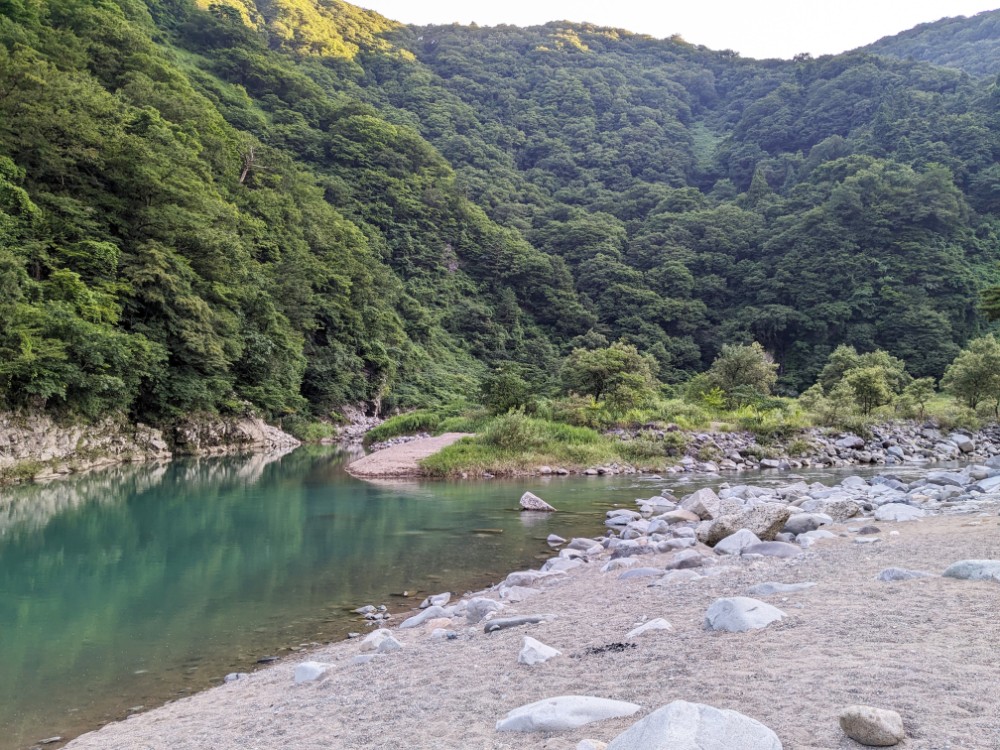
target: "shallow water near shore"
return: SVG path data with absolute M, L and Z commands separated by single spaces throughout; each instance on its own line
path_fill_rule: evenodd
M 0 728 L 0 750 L 19 750 L 51 736 L 69 738 L 100 725 L 219 683 L 227 672 L 252 670 L 262 656 L 290 656 L 294 650 L 370 628 L 349 610 L 364 604 L 385 604 L 396 613 L 416 606 L 427 594 L 448 590 L 459 593 L 496 582 L 512 570 L 534 566 L 553 553 L 544 541 L 547 534 L 596 536 L 602 532 L 605 511 L 671 487 L 678 494 L 723 483 L 783 484 L 798 478 L 831 484 L 848 475 L 880 473 L 885 467 L 738 474 L 717 478 L 678 476 L 553 477 L 481 482 L 362 482 L 344 473 L 345 456 L 326 449 L 303 448 L 287 455 L 217 458 L 114 468 L 48 484 L 7 489 L 0 497 Z M 529 488 L 560 509 L 557 514 L 520 514 L 516 500 Z M 919 470 L 893 467 L 893 473 L 904 476 Z

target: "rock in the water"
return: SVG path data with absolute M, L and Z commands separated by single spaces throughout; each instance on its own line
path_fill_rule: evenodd
M 761 543 L 761 539 L 751 531 L 747 529 L 741 529 L 721 540 L 715 545 L 714 550 L 717 554 L 726 555 L 740 555 L 744 548 Z
M 671 630 L 672 628 L 669 622 L 662 618 L 656 618 L 645 623 L 635 628 L 626 634 L 626 639 L 631 639 L 643 634 L 653 631 Z
M 884 747 L 896 745 L 906 737 L 901 715 L 893 711 L 860 705 L 848 706 L 841 712 L 839 720 L 842 729 L 848 737 L 866 746 Z
M 795 557 L 802 554 L 802 550 L 801 546 L 784 542 L 776 541 L 770 541 L 748 546 L 742 550 L 742 555 L 758 555 L 771 557 L 788 558 Z
M 496 731 L 515 731 L 524 732 L 547 731 L 562 731 L 576 728 L 596 721 L 633 715 L 642 708 L 637 704 L 588 696 L 569 695 L 546 699 L 522 706 L 509 712 L 507 716 L 496 724 Z
M 795 593 L 812 587 L 816 585 L 814 582 L 806 582 L 789 584 L 776 582 L 765 582 L 751 587 L 748 591 L 749 596 L 768 596 L 776 594 L 780 594 Z
M 566 541 L 565 539 L 555 534 L 549 534 L 545 541 L 551 546 L 558 546 L 565 543 Z
M 552 658 L 561 655 L 561 652 L 556 649 L 546 645 L 531 637 L 525 636 L 523 640 L 522 648 L 518 657 L 518 663 L 531 666 L 539 663 L 543 663 Z
M 717 709 L 711 706 L 683 701 L 674 701 L 650 714 L 619 735 L 608 745 L 607 750 L 782 750 L 782 744 L 774 732 L 760 722 L 728 709 Z
M 911 580 L 920 578 L 933 577 L 934 574 L 928 572 L 916 570 L 911 570 L 900 568 L 892 567 L 883 570 L 877 575 L 877 580 L 883 582 L 890 582 Z
M 710 630 L 732 632 L 746 632 L 750 630 L 763 628 L 772 623 L 786 617 L 785 613 L 771 605 L 753 598 L 743 597 L 732 597 L 717 600 L 707 609 L 705 620 L 705 627 Z
M 948 567 L 942 575 L 946 577 L 968 580 L 993 580 L 1000 581 L 1000 560 L 964 560 L 955 563 Z
M 307 661 L 296 666 L 294 672 L 294 683 L 298 684 L 306 682 L 314 681 L 323 676 L 332 665 L 313 661 Z
M 725 515 L 718 518 L 698 529 L 698 540 L 711 546 L 741 529 L 747 529 L 763 540 L 772 540 L 781 530 L 792 513 L 784 504 L 763 502 L 752 506 L 739 512 Z
M 900 503 L 890 503 L 876 508 L 875 515 L 875 519 L 879 521 L 911 521 L 925 516 L 926 512 L 920 508 Z
M 522 510 L 548 512 L 554 512 L 556 509 L 536 495 L 530 492 L 525 492 L 520 499 L 520 506 Z
M 467 603 L 466 610 L 466 618 L 468 623 L 473 624 L 479 623 L 489 614 L 500 610 L 503 605 L 495 600 L 483 597 L 477 597 L 472 599 Z

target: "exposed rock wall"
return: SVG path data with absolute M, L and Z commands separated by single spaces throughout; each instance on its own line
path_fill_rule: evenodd
M 46 413 L 0 413 L 0 482 L 33 479 L 46 479 L 112 464 L 170 459 L 175 455 L 213 455 L 244 452 L 286 452 L 299 445 L 299 440 L 254 417 L 220 417 L 212 415 L 191 416 L 164 430 L 141 424 L 132 424 L 121 416 L 110 416 L 89 424 L 57 421 Z

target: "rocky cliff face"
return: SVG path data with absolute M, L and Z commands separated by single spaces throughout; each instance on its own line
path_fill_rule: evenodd
M 190 455 L 217 455 L 250 451 L 263 451 L 286 450 L 300 445 L 299 440 L 258 418 L 250 417 L 233 418 L 210 415 L 191 416 L 176 424 L 172 431 L 172 441 L 176 453 Z
M 147 425 L 129 423 L 124 417 L 112 416 L 91 424 L 60 423 L 47 414 L 0 413 L 0 482 L 51 478 L 111 464 L 171 459 L 174 455 L 216 455 L 225 453 L 287 451 L 300 445 L 295 438 L 257 418 L 245 417 L 192 416 L 164 431 Z

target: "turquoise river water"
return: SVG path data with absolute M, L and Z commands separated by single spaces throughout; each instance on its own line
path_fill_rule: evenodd
M 69 738 L 102 724 L 219 683 L 226 672 L 251 670 L 262 656 L 286 656 L 310 644 L 342 639 L 350 631 L 368 627 L 349 611 L 365 603 L 386 604 L 394 613 L 411 609 L 428 593 L 469 591 L 501 579 L 509 571 L 535 565 L 552 554 L 544 540 L 550 532 L 566 537 L 601 534 L 605 510 L 670 487 L 687 492 L 676 480 L 645 477 L 561 478 L 479 482 L 361 482 L 345 474 L 343 455 L 305 447 L 287 455 L 185 460 L 166 464 L 117 467 L 55 482 L 7 489 L 0 493 L 0 750 L 23 750 L 50 736 Z M 556 514 L 520 514 L 517 499 L 529 488 L 560 509 Z M 807 478 L 830 481 L 835 472 L 811 472 Z M 787 475 L 770 474 L 766 481 L 788 481 Z

